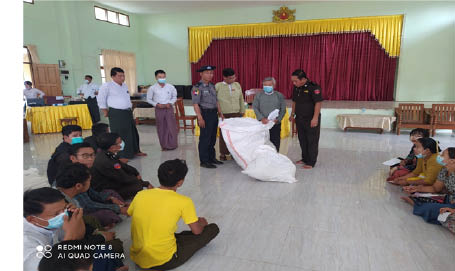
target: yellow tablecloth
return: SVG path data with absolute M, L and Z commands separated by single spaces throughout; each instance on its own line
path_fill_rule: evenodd
M 290 129 L 289 114 L 286 108 L 286 112 L 281 122 L 281 132 L 280 137 L 283 138 L 288 137 L 290 133 Z M 244 117 L 248 117 L 251 118 L 256 119 L 256 116 L 253 109 L 247 109 L 246 108 Z M 200 133 L 199 127 L 196 120 L 195 135 L 198 136 L 200 135 Z M 219 130 L 218 132 L 218 137 L 219 135 Z
M 27 108 L 26 115 L 27 121 L 31 121 L 31 129 L 34 134 L 45 133 L 52 133 L 61 132 L 62 127 L 59 119 L 71 117 L 76 117 L 78 125 L 82 127 L 82 129 L 91 129 L 92 125 L 92 120 L 88 108 L 86 104 L 77 104 L 79 105 L 55 106 L 31 107 Z

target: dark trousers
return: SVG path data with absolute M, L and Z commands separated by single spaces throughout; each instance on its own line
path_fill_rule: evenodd
M 198 147 L 199 153 L 200 163 L 209 163 L 215 159 L 215 146 L 217 135 L 218 122 L 218 118 L 217 109 L 201 109 L 201 114 L 205 122 L 205 128 L 200 128 L 200 134 Z
M 224 140 L 223 136 L 221 135 L 219 138 L 219 147 L 220 155 L 227 155 L 231 153 L 229 151 Z M 240 117 L 243 115 L 240 113 L 231 113 L 229 114 L 223 114 L 225 119 Z M 220 128 L 220 132 L 222 132 L 221 130 Z
M 182 265 L 189 259 L 200 249 L 209 243 L 213 239 L 217 236 L 219 232 L 219 227 L 215 224 L 209 224 L 204 228 L 203 232 L 199 235 L 195 235 L 190 231 L 184 231 L 180 233 L 175 234 L 177 246 L 177 252 L 173 256 L 170 261 L 160 266 L 152 267 L 149 269 L 156 270 L 168 270 L 176 268 Z
M 122 158 L 126 158 L 130 159 L 134 157 L 140 151 L 139 142 L 139 135 L 133 117 L 132 111 L 129 109 L 124 110 L 109 108 L 108 115 L 110 128 L 111 132 L 119 134 L 122 139 L 125 143 L 125 147 L 124 150 L 119 152 L 119 156 Z
M 441 224 L 437 219 L 440 213 L 440 209 L 443 208 L 455 208 L 455 204 L 450 204 L 448 196 L 446 196 L 444 202 L 445 203 L 430 203 L 422 202 L 417 198 L 412 198 L 414 199 L 414 203 L 413 214 L 419 216 L 421 216 L 426 222 L 434 224 L 441 225 Z
M 86 99 L 89 112 L 91 116 L 92 122 L 94 124 L 100 121 L 100 112 L 97 101 L 96 97 L 94 98 L 89 97 L 89 98 Z
M 296 125 L 298 133 L 298 137 L 302 153 L 302 161 L 307 165 L 314 167 L 317 161 L 318 151 L 318 147 L 320 135 L 321 119 L 321 115 L 319 115 L 318 126 L 311 128 L 311 119 L 296 118 Z
M 270 138 L 270 140 L 276 148 L 277 150 L 278 153 L 280 149 L 280 143 L 281 139 L 280 135 L 281 135 L 281 122 L 277 123 L 269 130 Z

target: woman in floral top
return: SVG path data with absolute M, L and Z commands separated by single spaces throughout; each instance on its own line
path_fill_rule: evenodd
M 440 225 L 441 223 L 437 220 L 439 213 L 448 211 L 452 213 L 448 220 L 444 224 L 448 227 L 452 227 L 453 232 L 454 223 L 453 218 L 455 211 L 455 147 L 452 147 L 445 150 L 437 159 L 440 164 L 444 166 L 440 172 L 436 181 L 432 186 L 426 186 L 422 185 L 416 186 L 410 186 L 404 187 L 404 191 L 411 193 L 419 192 L 428 193 L 447 193 L 442 203 L 424 202 L 414 197 L 403 197 L 402 199 L 414 206 L 413 214 L 422 216 L 425 221 L 431 223 Z

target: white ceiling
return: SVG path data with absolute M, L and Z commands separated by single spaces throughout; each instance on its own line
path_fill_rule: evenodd
M 144 0 L 140 1 L 102 0 L 96 0 L 101 4 L 122 10 L 130 13 L 147 14 L 167 13 L 187 11 L 190 12 L 211 9 L 218 9 L 238 7 L 246 7 L 269 6 L 292 5 L 302 1 L 225 1 L 172 1 L 164 1 Z

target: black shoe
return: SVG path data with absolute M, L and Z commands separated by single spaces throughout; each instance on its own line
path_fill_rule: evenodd
M 208 168 L 216 168 L 216 166 L 212 164 L 207 162 L 204 162 L 200 164 L 201 167 Z
M 224 163 L 216 159 L 214 159 L 210 162 L 213 164 L 215 164 L 219 165 L 224 164 Z

